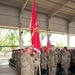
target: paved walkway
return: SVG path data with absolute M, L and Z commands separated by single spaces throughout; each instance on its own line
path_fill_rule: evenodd
M 15 68 L 10 65 L 9 66 L 8 60 L 0 60 L 0 75 L 18 75 L 16 69 L 17 68 Z M 71 75 L 75 75 L 75 74 L 68 74 Z
M 15 68 L 11 66 L 7 65 L 0 65 L 0 75 L 17 75 L 17 72 Z

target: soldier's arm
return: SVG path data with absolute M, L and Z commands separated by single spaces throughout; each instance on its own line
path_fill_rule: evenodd
M 48 62 L 47 58 L 47 54 L 45 54 L 44 59 L 45 62 L 44 63 L 46 66 Z
M 50 68 L 50 58 L 49 54 L 47 55 L 47 59 L 48 63 L 47 61 L 48 65 L 48 68 Z
M 69 64 L 71 60 L 71 55 L 69 51 L 68 53 L 68 60 Z
M 35 67 L 39 66 L 40 64 L 40 57 L 37 57 L 37 58 L 33 60 Z
M 47 56 L 47 60 L 49 63 L 50 56 L 49 58 L 49 53 Z
M 23 66 L 25 63 L 26 59 L 27 58 L 23 56 L 25 55 L 21 55 L 20 61 L 21 59 L 21 65 Z
M 39 53 L 37 53 L 33 56 L 34 60 L 38 59 L 39 55 Z
M 55 51 L 55 65 L 57 65 L 58 61 L 58 55 Z

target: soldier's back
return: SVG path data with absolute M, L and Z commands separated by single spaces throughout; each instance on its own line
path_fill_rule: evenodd
M 32 59 L 31 61 L 31 56 L 29 54 L 25 53 L 23 55 L 22 53 L 21 60 L 21 75 L 34 75 L 34 64 Z

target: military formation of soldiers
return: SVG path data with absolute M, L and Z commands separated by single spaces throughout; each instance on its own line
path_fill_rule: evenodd
M 41 50 L 41 55 L 38 54 L 40 53 L 38 53 L 34 55 L 33 52 L 33 46 L 29 46 L 24 49 L 16 50 L 13 51 L 12 56 L 15 62 L 16 67 L 18 72 L 18 75 L 60 75 L 60 73 L 57 73 L 58 67 L 57 69 L 58 64 L 62 64 L 61 65 L 62 70 L 63 68 L 62 75 L 68 75 L 69 70 L 68 72 L 68 70 L 70 65 L 71 57 L 70 53 L 67 49 L 67 47 L 64 47 L 63 50 L 58 50 L 60 49 L 56 48 L 55 47 L 53 44 L 49 50 L 49 52 L 47 55 L 46 51 L 46 47 L 42 47 Z
M 19 75 L 21 74 L 21 62 L 20 58 L 23 53 L 24 53 L 24 49 L 15 49 L 17 50 L 13 50 L 12 53 L 12 59 L 14 60 L 15 66 L 17 70 L 18 74 Z

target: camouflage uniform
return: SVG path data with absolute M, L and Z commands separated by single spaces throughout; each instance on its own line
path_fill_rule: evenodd
M 37 54 L 33 55 L 34 60 L 33 60 L 35 67 L 35 75 L 38 75 L 39 71 L 41 71 L 40 63 L 40 59 L 38 58 L 39 54 L 40 53 L 35 53 Z
M 14 61 L 15 57 L 15 50 L 12 50 L 12 58 Z
M 58 61 L 57 66 L 56 75 L 60 75 L 61 69 L 61 53 L 59 49 L 57 52 L 56 50 L 56 52 L 58 56 Z
M 37 61 L 34 61 L 30 55 L 26 53 L 25 53 L 21 55 L 21 75 L 35 75 L 35 66 L 37 66 L 36 63 L 37 65 Z
M 57 64 L 58 60 L 58 56 L 56 51 L 50 51 L 48 55 L 48 63 L 49 71 L 49 75 L 55 75 L 56 73 Z
M 17 50 L 15 50 L 15 55 L 14 53 L 15 59 L 14 58 L 15 63 L 15 67 L 17 68 Z
M 61 62 L 61 51 L 56 51 L 56 52 L 58 56 L 58 64 L 62 63 Z
M 21 65 L 20 58 L 21 56 L 20 51 L 18 51 L 17 56 L 17 70 L 19 75 L 21 74 Z
M 45 52 L 44 51 L 41 55 L 41 63 L 42 69 L 47 69 L 47 53 Z
M 68 75 L 68 69 L 70 65 L 71 57 L 69 52 L 68 51 L 66 52 L 62 52 L 61 61 L 61 65 L 64 70 L 63 74 L 64 72 L 64 75 Z
M 74 49 L 71 53 L 71 60 L 73 61 L 71 61 L 74 65 L 75 63 L 75 51 Z

